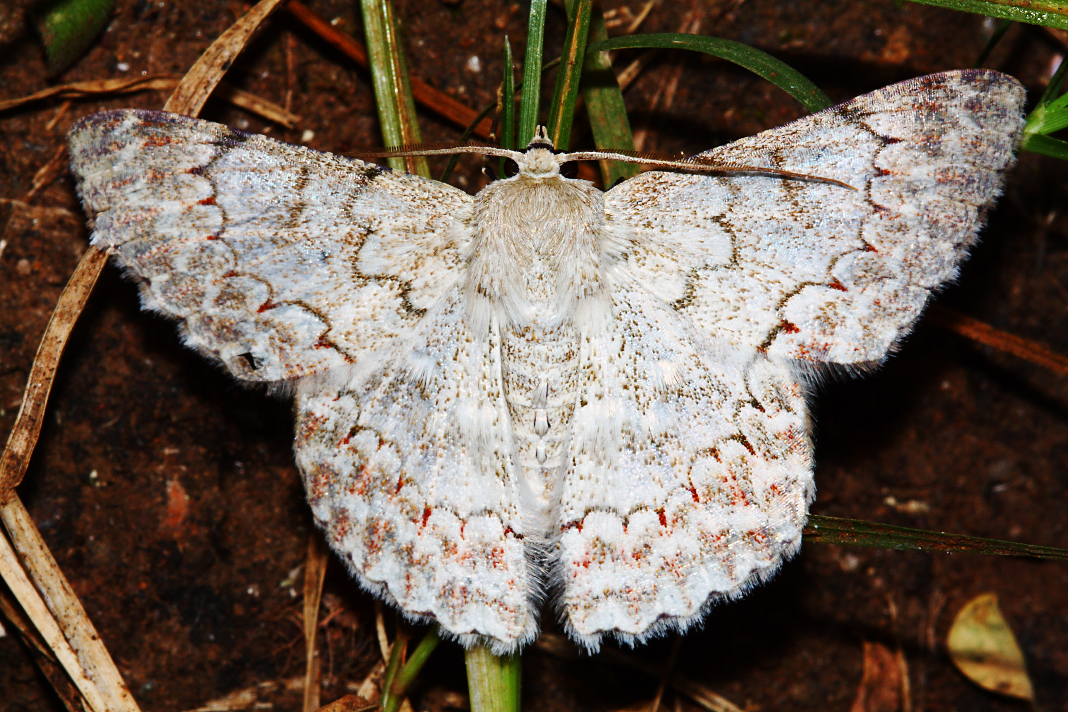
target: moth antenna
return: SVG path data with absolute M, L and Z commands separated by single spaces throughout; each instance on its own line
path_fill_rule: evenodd
M 630 163 L 636 163 L 677 170 L 681 172 L 728 174 L 734 173 L 753 175 L 763 175 L 788 179 L 818 182 L 836 185 L 852 190 L 856 188 L 840 180 L 823 176 L 786 171 L 774 168 L 733 164 L 717 164 L 702 157 L 693 157 L 682 159 L 672 159 L 656 154 L 622 150 L 567 153 L 568 160 L 617 160 Z
M 494 146 L 478 144 L 462 144 L 439 143 L 435 144 L 412 144 L 386 149 L 373 149 L 365 150 L 359 149 L 343 154 L 348 156 L 366 158 L 384 158 L 435 155 L 478 154 L 494 156 L 513 157 L 517 152 Z

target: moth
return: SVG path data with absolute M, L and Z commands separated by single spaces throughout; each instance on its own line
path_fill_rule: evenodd
M 888 87 L 781 127 L 699 154 L 702 163 L 753 168 L 739 173 L 646 172 L 603 193 L 589 182 L 563 177 L 560 167 L 577 157 L 536 138 L 525 151 L 486 150 L 515 161 L 515 175 L 492 183 L 473 196 L 441 183 L 176 115 L 132 109 L 85 117 L 70 132 L 72 166 L 93 236 L 140 285 L 143 306 L 176 319 L 185 341 L 243 381 L 281 385 L 296 398 L 295 453 L 313 515 L 361 585 L 415 619 L 433 621 L 464 644 L 483 643 L 504 654 L 536 638 L 541 601 L 551 599 L 571 637 L 593 651 L 607 635 L 631 643 L 699 622 L 712 603 L 742 595 L 797 552 L 814 489 L 812 447 L 805 402 L 814 376 L 836 366 L 855 369 L 879 363 L 912 327 L 932 293 L 954 277 L 997 195 L 1021 133 L 1024 90 L 1016 80 L 992 71 L 968 70 L 926 76 Z

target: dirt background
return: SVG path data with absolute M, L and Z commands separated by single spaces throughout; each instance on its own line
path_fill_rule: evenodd
M 139 312 L 136 290 L 108 267 L 67 348 L 37 453 L 20 493 L 145 711 L 186 710 L 241 688 L 302 676 L 301 569 L 312 525 L 291 455 L 289 403 L 239 385 L 180 344 L 171 323 Z M 933 555 L 809 544 L 773 581 L 738 602 L 715 609 L 703 629 L 683 638 L 673 669 L 750 710 L 849 710 L 861 681 L 864 641 L 900 648 L 909 665 L 912 710 L 1024 710 L 1028 705 L 980 690 L 956 672 L 943 650 L 946 631 L 960 605 L 981 592 L 995 591 L 1023 649 L 1042 710 L 1068 710 L 1068 566 L 1009 558 Z M 1068 380 L 922 323 L 900 352 L 868 378 L 827 382 L 816 399 L 818 497 L 813 512 L 1068 548 Z M 995 24 L 982 18 L 908 3 L 750 0 L 727 11 L 721 2 L 698 0 L 656 5 L 642 31 L 676 31 L 688 17 L 702 19 L 700 32 L 739 40 L 770 52 L 806 74 L 838 101 L 893 82 L 974 63 Z M 1002 329 L 1068 354 L 1068 165 L 1024 154 L 970 262 L 939 302 Z M 280 12 L 266 26 L 226 79 L 281 104 L 289 91 L 301 126 L 289 133 L 228 105 L 209 102 L 204 117 L 336 152 L 380 143 L 368 75 Z M 0 433 L 10 430 L 45 321 L 88 239 L 69 177 L 63 175 L 28 205 L 0 202 L 3 250 L 0 256 Z M 86 56 L 59 77 L 48 77 L 34 35 L 14 29 L 0 46 L 0 99 L 24 95 L 55 83 L 163 72 L 182 73 L 245 7 L 235 1 L 120 0 L 107 29 Z M 625 94 L 635 127 L 647 133 L 646 149 L 694 152 L 789 121 L 804 110 L 776 88 L 725 62 L 662 53 Z M 397 0 L 412 73 L 475 108 L 493 101 L 501 75 L 501 42 L 506 33 L 519 48 L 525 36 L 526 4 Z M 534 649 L 523 657 L 525 710 L 611 710 L 649 702 L 659 682 L 599 656 L 564 661 Z M 166 95 L 147 92 L 103 101 L 48 102 L 0 115 L 0 198 L 21 200 L 76 118 L 108 107 L 162 107 Z M 328 575 L 323 613 L 324 703 L 358 683 L 378 659 L 373 606 L 333 562 Z M 1020 77 L 1035 102 L 1065 46 L 1042 29 L 1014 26 L 986 65 Z M 63 709 L 11 628 L 0 640 L 0 711 Z M 442 709 L 466 694 L 462 651 L 448 642 L 433 655 L 411 698 L 416 709 Z M 354 2 L 317 0 L 308 4 L 340 29 L 363 37 Z M 433 114 L 423 115 L 424 140 L 456 140 L 460 130 Z M 637 649 L 634 655 L 656 664 L 671 655 L 672 638 Z M 563 41 L 562 10 L 552 8 L 548 36 L 551 48 Z M 474 191 L 483 179 L 471 161 L 454 182 Z M 677 76 L 674 98 L 651 109 L 654 94 Z M 276 709 L 299 709 L 298 694 L 271 697 Z M 669 690 L 663 701 L 668 708 L 698 709 Z M 606 2 L 607 9 L 639 11 L 641 2 Z M 286 44 L 290 42 L 295 72 L 287 76 Z

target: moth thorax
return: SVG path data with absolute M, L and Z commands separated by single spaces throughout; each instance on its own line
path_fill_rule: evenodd
M 603 293 L 602 253 L 604 248 L 606 227 L 602 193 L 588 182 L 566 180 L 557 176 L 542 178 L 522 174 L 516 178 L 491 184 L 476 197 L 470 225 L 472 233 L 466 288 L 470 299 L 484 298 L 507 322 L 518 326 L 547 321 L 558 323 L 572 317 L 579 302 Z

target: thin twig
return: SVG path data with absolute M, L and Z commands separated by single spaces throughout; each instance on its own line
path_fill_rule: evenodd
M 290 14 L 329 44 L 363 67 L 368 67 L 369 63 L 367 52 L 364 45 L 345 33 L 339 31 L 318 15 L 296 0 L 290 0 L 285 7 Z M 465 127 L 474 121 L 478 112 L 434 88 L 416 77 L 410 76 L 411 92 L 416 102 L 461 127 Z M 492 132 L 492 122 L 487 118 L 477 124 L 475 134 L 481 138 L 488 139 Z
M 223 75 L 230 67 L 261 23 L 275 10 L 282 0 L 262 0 L 213 42 L 188 71 L 165 105 L 164 110 L 194 116 L 198 115 Z
M 23 569 L 18 557 L 5 536 L 0 536 L 0 569 L 8 586 L 47 644 L 70 676 L 90 708 L 95 712 L 109 712 L 117 708 L 109 706 L 97 684 L 88 674 L 71 645 L 67 640 L 48 607 Z
M 1068 357 L 1055 353 L 1032 341 L 1001 331 L 982 322 L 935 304 L 930 306 L 927 312 L 927 319 L 935 325 L 977 342 L 1000 350 L 1050 370 L 1061 375 L 1068 375 Z

